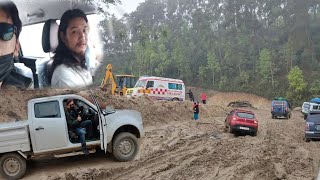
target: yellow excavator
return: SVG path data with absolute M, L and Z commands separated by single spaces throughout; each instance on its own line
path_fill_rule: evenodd
M 112 64 L 108 64 L 106 68 L 106 71 L 105 76 L 101 84 L 100 88 L 108 93 L 111 93 L 112 95 L 117 94 L 124 96 L 126 95 L 126 92 L 127 88 L 131 88 L 134 87 L 136 80 L 135 76 L 131 75 L 115 75 L 115 77 L 113 76 L 112 69 Z

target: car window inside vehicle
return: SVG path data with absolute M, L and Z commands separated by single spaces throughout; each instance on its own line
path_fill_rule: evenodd
M 40 57 L 44 58 L 45 57 L 49 57 L 49 54 L 42 51 L 42 32 L 44 24 L 45 23 L 37 23 L 39 24 L 27 25 L 29 26 L 24 26 L 21 32 L 21 34 L 19 38 L 23 55 L 23 56 L 30 57 Z

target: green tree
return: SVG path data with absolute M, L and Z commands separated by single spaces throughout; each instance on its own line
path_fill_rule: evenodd
M 221 68 L 217 58 L 214 53 L 210 52 L 208 54 L 208 67 L 209 69 L 212 73 L 212 86 L 215 87 L 215 74 L 220 72 Z
M 320 80 L 315 80 L 315 81 L 311 83 L 310 90 L 309 90 L 312 96 L 315 97 L 320 97 Z
M 273 89 L 275 89 L 274 84 L 274 77 L 275 71 L 274 64 L 272 61 L 272 56 L 271 52 L 267 49 L 264 49 L 260 52 L 259 57 L 258 68 L 258 72 L 260 75 L 262 79 L 262 81 L 267 82 L 271 82 L 272 88 Z
M 300 69 L 299 67 L 295 66 L 295 67 L 291 69 L 288 75 L 289 88 L 287 92 L 288 99 L 292 100 L 295 103 L 297 103 L 302 100 L 303 95 L 305 92 L 307 84 L 304 79 L 303 73 Z

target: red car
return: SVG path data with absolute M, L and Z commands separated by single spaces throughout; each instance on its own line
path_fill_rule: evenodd
M 230 113 L 226 114 L 228 115 L 225 120 L 225 127 L 228 132 L 233 133 L 239 132 L 249 134 L 253 136 L 256 136 L 258 131 L 258 121 L 255 116 L 253 112 L 251 111 L 246 110 L 234 109 Z

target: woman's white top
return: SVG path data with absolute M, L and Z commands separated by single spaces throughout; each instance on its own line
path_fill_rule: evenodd
M 57 66 L 54 71 L 52 76 L 51 83 L 51 87 L 56 88 L 81 88 L 86 87 L 92 85 L 93 82 L 91 72 L 79 66 L 75 66 L 69 67 L 64 64 L 60 64 L 62 65 Z

